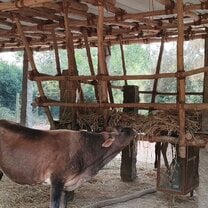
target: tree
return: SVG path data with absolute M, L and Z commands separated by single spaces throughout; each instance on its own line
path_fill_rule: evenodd
M 2 106 L 10 109 L 11 110 L 15 110 L 16 96 L 17 93 L 21 93 L 22 81 L 22 70 L 14 65 L 12 64 L 7 63 L 3 61 L 1 61 L 0 66 L 0 102 Z

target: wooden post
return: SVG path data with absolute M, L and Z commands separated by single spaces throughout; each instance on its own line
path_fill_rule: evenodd
M 157 63 L 155 75 L 161 74 L 160 73 L 161 67 L 162 57 L 164 49 L 164 36 L 161 41 L 160 52 L 159 51 L 158 61 Z M 153 85 L 152 97 L 151 102 L 151 103 L 155 103 L 157 93 L 158 79 L 159 78 L 155 78 Z
M 204 84 L 203 97 L 203 101 L 204 103 L 208 103 L 208 72 L 204 73 Z M 204 110 L 202 114 L 202 131 L 207 131 L 208 133 L 208 110 Z M 205 39 L 205 58 L 204 62 L 205 66 L 208 66 L 208 39 Z
M 83 33 L 85 45 L 87 55 L 88 59 L 88 62 L 90 70 L 92 76 L 95 76 L 95 72 L 92 59 L 90 48 L 88 41 L 87 30 L 85 29 L 83 29 Z M 98 86 L 97 82 L 95 82 L 94 87 L 95 96 L 98 103 L 99 100 L 99 97 Z
M 125 148 L 122 152 L 121 167 L 121 179 L 126 182 L 131 181 L 133 181 L 137 176 L 136 164 L 137 148 L 137 141 L 132 141 L 129 146 Z M 124 103 L 138 103 L 139 101 L 139 90 L 138 86 L 126 85 L 123 87 L 124 97 Z M 138 109 L 134 108 L 123 109 L 124 112 L 138 113 Z
M 18 122 L 19 124 L 20 118 L 20 94 L 18 93 L 16 93 L 16 110 L 15 115 L 16 113 L 16 120 L 15 118 L 17 124 Z
M 29 80 L 28 77 L 29 66 L 28 61 L 27 55 L 26 51 L 24 51 L 23 60 L 23 75 L 22 88 L 21 105 L 20 123 L 21 125 L 29 127 L 32 127 L 32 107 L 33 91 L 33 86 L 32 81 Z
M 98 60 L 99 64 L 98 71 L 98 75 L 101 76 L 106 74 L 106 64 L 105 60 L 104 41 L 103 27 L 104 23 L 104 7 L 103 3 L 99 1 L 98 4 L 98 22 L 97 26 L 98 44 Z M 99 84 L 99 92 L 100 102 L 103 103 L 108 103 L 108 94 L 107 90 L 108 88 L 107 81 L 103 80 L 101 80 Z M 108 112 L 105 108 L 104 111 L 104 118 L 105 124 L 103 125 L 107 125 L 107 114 Z
M 73 35 L 69 27 L 69 6 L 71 2 L 71 1 L 64 0 L 63 2 L 64 18 L 64 22 L 66 37 L 66 46 L 68 62 L 68 74 L 69 76 L 78 75 L 77 67 L 76 63 L 74 46 L 73 39 Z M 77 81 L 73 81 L 67 80 L 63 82 L 65 82 L 64 93 L 66 97 L 64 99 L 65 102 L 70 103 L 75 103 L 76 99 L 76 90 L 78 89 L 78 85 L 79 85 Z M 65 115 L 61 115 L 62 119 L 68 119 L 64 117 L 66 116 L 71 117 L 72 122 L 71 129 L 75 129 L 76 123 L 76 109 L 70 108 L 72 109 L 64 109 Z M 79 89 L 80 91 L 81 89 L 81 85 Z M 63 90 L 63 89 L 64 88 L 60 89 Z
M 105 56 L 106 70 L 105 75 L 109 76 L 107 75 L 109 75 L 109 70 L 108 72 L 110 62 L 111 54 L 111 50 L 110 46 L 106 47 L 105 48 Z M 109 99 L 111 103 L 114 103 L 114 99 L 112 91 L 111 83 L 110 80 L 107 82 L 108 87 Z
M 121 36 L 119 36 L 119 41 L 121 53 L 122 63 L 123 70 L 123 74 L 124 76 L 128 74 L 127 73 L 125 59 L 124 51 L 123 47 L 122 40 Z M 128 85 L 127 80 L 125 80 L 125 85 Z
M 57 75 L 61 75 L 61 69 L 59 55 L 58 47 L 56 37 L 55 30 L 52 30 L 52 33 L 53 43 L 55 55 L 56 65 Z
M 178 31 L 177 50 L 177 70 L 178 74 L 177 85 L 177 92 L 178 94 L 177 101 L 179 104 L 179 124 L 180 128 L 179 139 L 179 155 L 182 159 L 186 157 L 186 148 L 185 129 L 185 111 L 184 107 L 185 101 L 185 78 L 180 75 L 184 73 L 184 25 L 184 17 L 183 15 L 184 11 L 184 7 L 183 0 L 177 0 L 177 13 Z

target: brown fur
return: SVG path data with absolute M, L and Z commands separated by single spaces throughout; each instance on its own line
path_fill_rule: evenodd
M 20 184 L 36 185 L 46 181 L 50 181 L 52 187 L 51 190 L 51 208 L 57 208 L 64 207 L 63 202 L 64 194 L 64 189 L 70 191 L 74 190 L 84 182 L 90 179 L 94 175 L 108 162 L 126 146 L 133 138 L 137 134 L 131 129 L 127 128 L 119 129 L 115 132 L 111 132 L 93 133 L 81 131 L 59 130 L 47 131 L 30 129 L 8 121 L 2 120 L 0 122 L 0 169 L 12 180 Z

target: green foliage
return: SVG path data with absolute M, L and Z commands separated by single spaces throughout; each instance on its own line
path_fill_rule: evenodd
M 0 102 L 3 107 L 6 107 L 10 109 L 11 110 L 15 110 L 16 97 L 16 93 L 21 93 L 22 81 L 22 70 L 14 65 L 13 64 L 9 64 L 3 61 L 1 61 L 0 66 Z
M 12 56 L 12 60 L 0 62 L 0 118 L 14 119 L 15 102 L 16 98 L 16 92 L 21 94 L 22 80 L 22 68 L 23 52 L 17 52 Z M 134 44 L 136 45 L 124 45 L 124 49 L 126 70 L 128 75 L 139 75 L 154 74 L 155 72 L 160 46 L 160 44 L 142 45 Z M 202 67 L 204 64 L 204 41 L 198 40 L 194 41 L 186 42 L 184 48 L 184 63 L 186 71 L 196 68 Z M 56 75 L 57 73 L 54 53 L 52 50 L 48 52 L 39 52 L 35 53 L 35 60 L 37 68 L 40 72 L 52 75 Z M 165 45 L 161 67 L 161 73 L 175 73 L 177 70 L 176 47 L 176 43 L 165 43 Z M 120 46 L 111 46 L 111 57 L 108 66 L 110 76 L 111 75 L 123 75 L 123 70 Z M 76 49 L 75 52 L 77 67 L 79 75 L 91 75 L 87 55 L 85 49 Z M 188 77 L 186 80 L 186 92 L 203 92 L 203 74 L 199 74 L 197 75 Z M 43 83 L 43 87 L 46 94 L 50 99 L 60 100 L 59 85 L 58 81 L 49 81 Z M 158 92 L 177 92 L 177 84 L 176 79 L 172 78 L 158 79 Z M 128 81 L 128 85 L 137 85 L 140 91 L 152 91 L 154 80 L 132 80 Z M 118 86 L 118 89 L 113 89 L 114 101 L 118 103 L 123 103 L 123 92 L 119 89 L 125 84 L 124 81 L 114 81 L 110 83 L 114 86 Z M 87 84 L 82 84 L 85 100 L 87 102 L 94 102 L 95 98 L 94 87 Z M 68 70 L 68 60 L 66 50 L 59 50 L 60 61 L 62 70 Z M 163 103 L 172 103 L 176 102 L 176 96 L 157 95 L 156 102 Z M 98 69 L 97 48 L 91 48 L 91 52 L 95 74 L 97 74 Z M 195 103 L 202 102 L 202 96 L 198 95 L 186 95 L 186 102 L 190 103 Z M 151 95 L 145 94 L 140 94 L 140 102 L 151 102 Z M 55 117 L 57 117 L 59 113 L 59 109 L 56 107 L 52 107 L 52 112 Z M 35 83 L 34 93 L 34 97 L 38 96 L 38 91 Z M 40 112 L 41 116 L 43 114 L 41 110 Z
M 15 112 L 10 110 L 9 108 L 4 107 L 0 106 L 0 119 L 4 119 L 12 121 L 15 121 Z

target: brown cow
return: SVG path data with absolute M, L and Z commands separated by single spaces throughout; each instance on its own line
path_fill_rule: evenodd
M 62 208 L 66 207 L 65 200 L 66 191 L 73 191 L 83 183 L 89 180 L 106 164 L 121 151 L 124 147 L 128 145 L 132 139 L 136 136 L 136 132 L 129 128 L 117 128 L 112 132 L 91 133 L 84 131 L 58 130 L 50 130 L 46 131 L 27 128 L 11 122 L 3 120 L 0 120 L 0 170 L 12 180 L 20 184 L 34 185 L 39 184 L 46 183 L 51 185 L 51 191 L 50 208 Z

